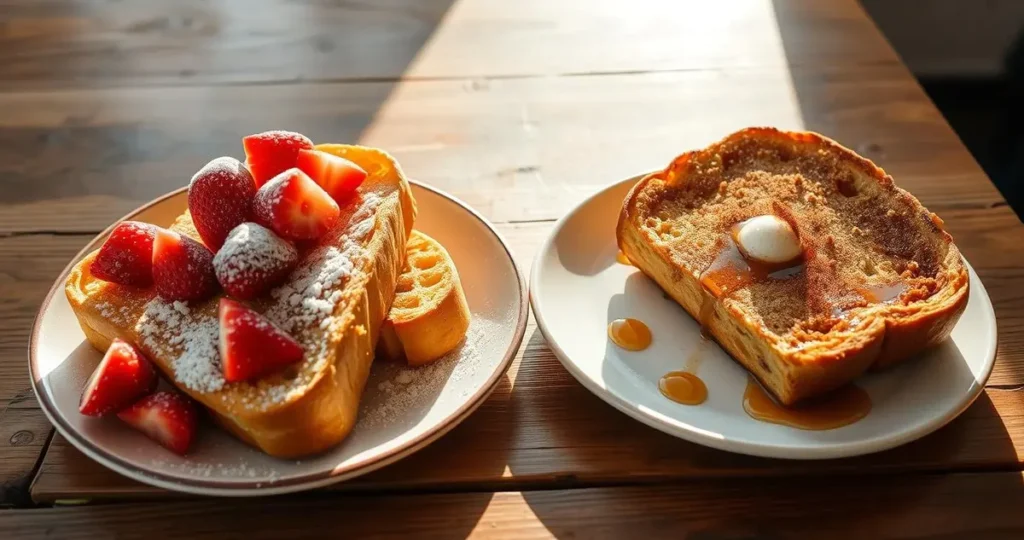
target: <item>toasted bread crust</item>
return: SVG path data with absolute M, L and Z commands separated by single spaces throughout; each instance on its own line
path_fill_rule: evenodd
M 882 169 L 828 138 L 814 133 L 789 133 L 770 128 L 749 128 L 731 135 L 705 149 L 683 153 L 665 169 L 642 178 L 625 198 L 617 226 L 618 246 L 638 268 L 657 283 L 694 317 L 698 319 L 703 302 L 712 301 L 715 307 L 706 321 L 706 330 L 784 404 L 792 404 L 845 385 L 868 369 L 890 366 L 946 339 L 968 302 L 968 274 L 950 235 L 941 229 L 941 221 L 923 207 L 914 197 L 895 186 Z M 838 176 L 850 174 L 879 200 L 890 201 L 908 216 L 905 220 L 927 244 L 918 250 L 934 256 L 933 275 L 920 277 L 931 287 L 928 297 L 850 307 L 851 317 L 836 329 L 819 334 L 795 333 L 784 335 L 762 323 L 763 314 L 752 312 L 749 302 L 715 301 L 700 283 L 700 276 L 707 267 L 707 260 L 688 259 L 689 252 L 676 246 L 688 239 L 659 240 L 658 232 L 649 226 L 653 206 L 688 190 L 691 180 L 711 170 L 717 170 L 724 184 L 732 181 L 728 164 L 741 146 L 745 153 L 765 149 L 766 169 L 778 165 L 777 160 L 803 159 L 822 168 L 788 173 L 787 182 L 796 174 L 811 179 L 825 169 Z M 815 235 L 831 235 L 830 225 L 814 230 Z M 765 201 L 745 201 L 741 206 L 753 208 Z M 865 244 L 888 241 L 867 236 Z M 701 206 L 700 198 L 693 198 L 692 205 Z M 823 156 L 819 165 L 814 156 Z M 832 178 L 816 179 L 831 183 Z M 723 193 L 731 194 L 723 184 Z
M 318 453 L 339 443 L 355 425 L 359 402 L 373 358 L 374 346 L 394 294 L 395 283 L 404 261 L 404 247 L 415 217 L 415 204 L 407 181 L 394 159 L 379 150 L 333 144 L 331 149 L 364 167 L 371 175 L 359 190 L 364 193 L 372 192 L 381 199 L 372 214 L 372 228 L 363 241 L 364 255 L 356 259 L 351 274 L 341 287 L 342 299 L 334 306 L 330 324 L 296 327 L 291 332 L 307 350 L 307 358 L 293 379 L 280 375 L 251 383 L 232 383 L 214 392 L 191 388 L 176 380 L 173 363 L 180 348 L 161 341 L 156 343 L 143 339 L 138 325 L 155 293 L 150 289 L 134 289 L 103 282 L 90 273 L 95 251 L 73 268 L 66 283 L 66 295 L 91 345 L 103 351 L 116 336 L 139 346 L 178 388 L 205 405 L 228 431 L 273 456 L 291 458 Z M 190 321 L 216 321 L 218 297 L 190 307 Z M 287 390 L 287 397 L 254 407 L 250 404 L 271 384 Z M 171 228 L 199 239 L 187 212 Z M 322 244 L 343 244 L 345 237 L 321 239 Z M 253 306 L 261 310 L 272 304 L 270 298 L 257 301 Z M 318 348 L 317 360 L 310 359 L 311 346 Z
M 457 270 L 446 249 L 433 238 L 419 231 L 413 231 L 406 248 L 406 263 L 399 279 L 395 302 L 383 326 L 379 351 L 389 358 L 397 360 L 404 359 L 409 365 L 420 366 L 436 360 L 452 350 L 462 342 L 470 326 L 470 313 Z

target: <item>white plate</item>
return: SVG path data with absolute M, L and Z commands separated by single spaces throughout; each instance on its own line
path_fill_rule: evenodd
M 876 452 L 912 441 L 941 427 L 961 413 L 981 393 L 995 361 L 996 327 L 993 309 L 984 287 L 970 266 L 970 301 L 950 340 L 920 357 L 890 370 L 863 377 L 857 381 L 869 394 L 874 405 L 867 417 L 851 425 L 827 431 L 807 431 L 753 420 L 743 410 L 742 397 L 749 375 L 715 343 L 701 340 L 699 324 L 634 267 L 616 263 L 615 225 L 626 193 L 640 176 L 611 186 L 588 199 L 559 221 L 534 261 L 530 291 L 532 307 L 541 331 L 558 358 L 583 385 L 610 404 L 643 423 L 686 440 L 719 449 L 758 456 L 801 459 L 835 458 Z M 680 405 L 663 397 L 656 386 L 661 375 L 680 368 L 695 347 L 705 347 L 698 373 L 709 389 L 708 401 L 699 406 Z M 641 352 L 623 351 L 609 342 L 606 332 L 609 321 L 625 317 L 637 318 L 648 324 L 654 337 L 651 347 Z
M 113 418 L 86 418 L 76 411 L 85 381 L 102 356 L 87 343 L 62 290 L 70 265 L 59 277 L 41 307 L 32 334 L 29 356 L 33 387 L 45 413 L 58 431 L 80 450 L 102 464 L 130 478 L 167 489 L 207 495 L 265 495 L 298 491 L 326 485 L 370 472 L 423 448 L 458 424 L 480 405 L 505 373 L 522 340 L 527 320 L 526 284 L 502 238 L 486 220 L 458 200 L 424 185 L 412 184 L 419 211 L 415 227 L 438 240 L 448 249 L 457 267 L 473 317 L 467 340 L 457 354 L 419 370 L 406 370 L 395 364 L 375 362 L 361 405 L 360 420 L 349 437 L 338 446 L 321 455 L 301 460 L 278 460 L 249 447 L 214 426 L 204 424 L 188 457 L 175 456 Z M 184 188 L 152 202 L 124 217 L 166 226 L 187 207 L 187 193 Z M 109 233 L 109 229 L 92 241 L 71 264 L 100 245 Z

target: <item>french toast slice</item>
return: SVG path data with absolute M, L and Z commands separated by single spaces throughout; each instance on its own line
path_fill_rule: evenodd
M 137 289 L 99 280 L 89 271 L 96 251 L 75 266 L 66 282 L 66 295 L 91 345 L 102 351 L 117 337 L 139 346 L 175 386 L 207 407 L 218 422 L 234 435 L 271 455 L 288 459 L 318 453 L 340 442 L 355 426 L 359 401 L 368 375 L 381 325 L 390 308 L 416 211 L 408 182 L 396 160 L 380 150 L 348 145 L 319 145 L 318 149 L 337 154 L 361 166 L 369 175 L 352 198 L 342 204 L 341 224 L 311 246 L 287 279 L 269 294 L 254 301 L 250 305 L 293 336 L 305 351 L 303 362 L 257 381 L 227 383 L 222 376 L 218 350 L 218 296 L 195 304 L 169 303 L 157 297 L 152 289 Z M 201 241 L 187 210 L 170 228 Z
M 968 273 L 959 252 L 940 220 L 875 164 L 822 135 L 804 132 L 785 132 L 770 128 L 747 128 L 708 147 L 680 155 L 667 168 L 642 178 L 625 198 L 617 226 L 617 243 L 628 259 L 702 324 L 704 330 L 753 375 L 783 404 L 788 406 L 847 384 L 867 370 L 892 365 L 946 339 L 966 306 L 969 294 Z M 729 290 L 707 272 L 733 250 L 730 228 L 744 220 L 763 214 L 774 214 L 790 224 L 798 236 L 802 253 L 802 265 L 780 275 L 764 275 Z
M 378 348 L 384 356 L 395 360 L 405 359 L 409 365 L 418 366 L 434 361 L 455 348 L 465 338 L 470 322 L 470 313 L 457 270 L 446 249 L 438 241 L 423 233 L 414 229 L 406 246 L 406 264 L 398 279 L 396 295 L 388 316 L 384 323 Z

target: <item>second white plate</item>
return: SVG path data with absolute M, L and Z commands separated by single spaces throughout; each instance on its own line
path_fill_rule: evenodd
M 613 406 L 644 423 L 675 436 L 711 447 L 751 455 L 799 459 L 837 458 L 880 451 L 912 441 L 943 426 L 965 410 L 981 392 L 994 364 L 996 347 L 996 322 L 988 294 L 970 266 L 970 302 L 949 340 L 912 361 L 883 372 L 868 375 L 857 381 L 872 398 L 873 408 L 866 418 L 845 427 L 824 431 L 807 431 L 754 420 L 743 411 L 742 398 L 749 375 L 715 343 L 701 340 L 699 324 L 636 268 L 616 263 L 615 227 L 622 200 L 639 177 L 618 183 L 592 196 L 558 222 L 534 261 L 530 291 L 532 307 L 541 330 L 557 357 L 582 384 Z M 699 406 L 687 406 L 667 400 L 658 390 L 658 379 L 667 372 L 680 369 L 696 347 L 705 347 L 698 373 L 709 389 L 708 401 Z M 610 343 L 605 332 L 610 321 L 626 317 L 638 318 L 650 326 L 654 339 L 650 348 L 640 352 L 623 351 Z

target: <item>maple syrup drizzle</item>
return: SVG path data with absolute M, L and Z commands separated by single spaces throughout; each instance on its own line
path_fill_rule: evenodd
M 628 318 L 618 319 L 611 322 L 608 327 L 608 334 L 611 341 L 621 348 L 632 351 L 640 351 L 645 349 L 651 344 L 652 336 L 649 328 L 640 320 Z
M 631 262 L 625 254 L 621 250 L 617 252 L 616 258 L 617 262 L 624 265 L 628 265 L 632 266 Z
M 797 275 L 803 270 L 802 260 L 798 259 L 778 265 L 769 265 L 748 261 L 739 250 L 734 239 L 736 232 L 744 223 L 735 224 L 725 241 L 725 245 L 717 257 L 699 277 L 699 281 L 708 294 L 703 297 L 698 317 L 701 328 L 702 343 L 691 353 L 686 362 L 684 370 L 667 373 L 659 381 L 659 389 L 664 396 L 676 402 L 688 405 L 699 405 L 707 399 L 708 390 L 705 384 L 696 374 L 705 349 L 707 340 L 712 339 L 709 330 L 715 307 L 717 302 L 736 290 L 755 282 L 770 279 L 787 279 Z
M 708 393 L 707 387 L 699 377 L 688 371 L 673 371 L 663 376 L 659 381 L 659 389 L 664 396 L 673 401 L 686 405 L 699 405 L 707 399 Z
M 754 379 L 749 378 L 743 397 L 743 407 L 747 414 L 757 420 L 807 430 L 829 430 L 852 424 L 863 418 L 870 412 L 872 405 L 869 395 L 861 388 L 851 384 L 808 402 L 794 407 L 783 407 Z

